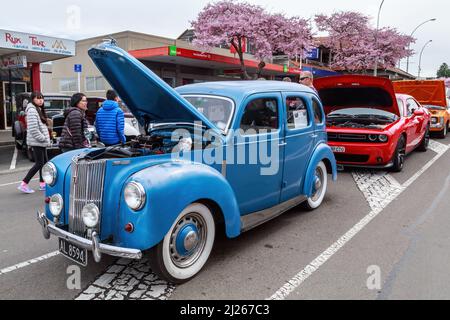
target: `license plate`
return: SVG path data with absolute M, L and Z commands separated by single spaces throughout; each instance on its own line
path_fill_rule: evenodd
M 345 153 L 346 149 L 345 147 L 340 147 L 332 146 L 331 148 L 333 152 L 338 153 Z
M 87 266 L 87 250 L 83 248 L 78 247 L 77 245 L 73 244 L 62 238 L 59 238 L 59 249 L 60 253 L 64 255 L 66 257 L 78 263 L 83 266 Z

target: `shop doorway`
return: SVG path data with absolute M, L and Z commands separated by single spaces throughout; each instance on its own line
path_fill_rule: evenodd
M 3 102 L 2 111 L 4 111 L 0 113 L 0 129 L 10 129 L 14 123 L 14 119 L 17 109 L 16 102 L 16 98 L 15 100 L 16 95 L 20 93 L 27 92 L 27 82 L 11 82 L 11 92 L 10 89 L 10 82 L 5 81 L 3 84 Z

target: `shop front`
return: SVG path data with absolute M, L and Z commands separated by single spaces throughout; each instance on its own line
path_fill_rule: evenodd
M 0 130 L 10 129 L 12 127 L 17 110 L 23 106 L 17 106 L 15 97 L 22 92 L 41 91 L 40 72 L 40 64 L 76 55 L 75 54 L 75 42 L 71 40 L 57 38 L 39 35 L 6 30 L 0 30 Z

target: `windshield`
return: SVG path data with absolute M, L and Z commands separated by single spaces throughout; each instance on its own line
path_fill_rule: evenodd
M 224 132 L 227 132 L 234 112 L 234 103 L 231 99 L 223 97 L 212 96 L 198 95 L 183 95 L 184 98 L 189 102 L 201 113 L 209 120 L 218 128 Z
M 341 117 L 358 118 L 369 117 L 367 118 L 374 117 L 389 118 L 393 120 L 394 120 L 398 117 L 395 114 L 385 111 L 379 109 L 365 108 L 346 108 L 348 109 L 343 109 L 337 110 L 328 114 L 328 118 L 339 118 Z
M 45 98 L 44 101 L 44 108 L 47 109 L 51 109 L 64 110 L 69 107 L 70 101 L 70 100 L 65 99 Z

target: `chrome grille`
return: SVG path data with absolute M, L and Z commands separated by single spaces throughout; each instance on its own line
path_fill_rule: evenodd
M 90 238 L 90 233 L 88 234 L 82 218 L 82 211 L 84 206 L 89 203 L 95 204 L 100 209 L 100 217 L 98 225 L 93 231 L 100 233 L 102 206 L 102 202 L 106 164 L 106 160 L 86 161 L 88 160 L 79 160 L 75 157 L 72 161 L 72 176 L 70 190 L 69 223 L 69 232 L 86 238 Z

